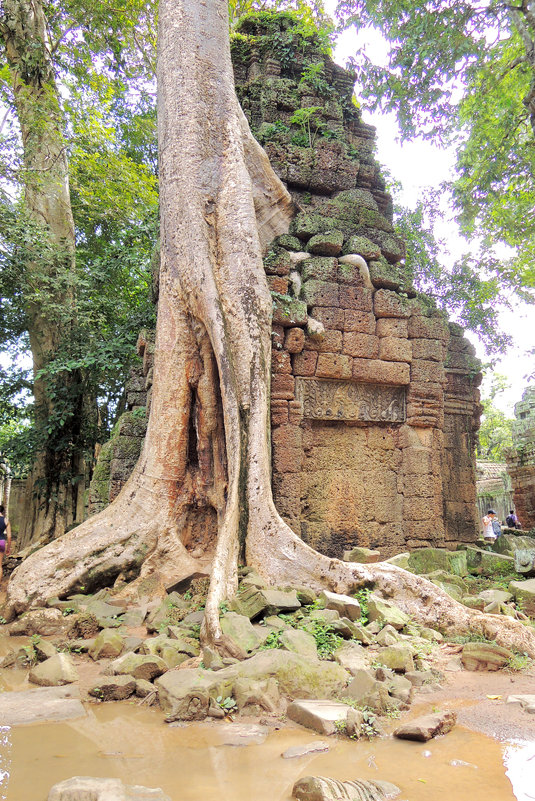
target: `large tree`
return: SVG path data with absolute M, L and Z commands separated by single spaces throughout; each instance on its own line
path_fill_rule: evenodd
M 97 402 L 118 379 L 123 384 L 125 371 L 118 367 L 132 348 L 135 332 L 125 336 L 126 327 L 118 324 L 126 306 L 135 319 L 138 273 L 128 269 L 128 250 L 142 262 L 140 218 L 149 217 L 154 177 L 136 156 L 136 108 L 127 94 L 121 78 L 147 75 L 143 57 L 136 55 L 148 33 L 142 4 L 123 0 L 108 12 L 100 3 L 70 3 L 63 8 L 36 0 L 5 0 L 0 9 L 0 51 L 6 57 L 0 77 L 3 120 L 0 129 L 0 173 L 6 181 L 0 195 L 0 253 L 2 309 L 0 339 L 13 358 L 7 382 L 2 381 L 2 397 L 16 407 L 21 401 L 20 388 L 33 390 L 34 403 L 29 412 L 33 425 L 15 429 L 13 437 L 5 436 L 3 444 L 14 464 L 30 466 L 21 539 L 22 543 L 59 537 L 74 521 L 83 519 L 86 471 L 98 433 Z M 22 377 L 18 362 L 27 347 L 33 360 L 33 379 Z M 102 123 L 102 109 L 113 110 L 115 125 Z M 135 131 L 122 138 L 116 133 L 121 124 Z M 139 22 L 136 38 L 125 18 Z M 136 199 L 128 187 L 136 184 Z M 117 267 L 120 249 L 122 270 Z
M 158 67 L 161 224 L 161 269 L 152 401 L 147 436 L 137 467 L 116 501 L 103 512 L 27 559 L 15 572 L 9 586 L 7 614 L 12 615 L 55 594 L 65 595 L 83 586 L 88 589 L 104 581 L 141 572 L 141 578 L 157 571 L 167 586 L 211 562 L 211 581 L 201 635 L 204 641 L 231 650 L 219 624 L 219 603 L 237 592 L 237 564 L 241 557 L 271 583 L 323 587 L 344 592 L 368 584 L 396 600 L 418 620 L 458 630 L 474 630 L 535 655 L 535 635 L 517 621 L 474 613 L 425 580 L 388 564 L 366 566 L 345 563 L 316 553 L 290 530 L 275 509 L 271 493 L 268 408 L 270 367 L 271 303 L 262 263 L 262 245 L 287 228 L 291 211 L 290 198 L 250 133 L 235 96 L 229 46 L 227 0 L 194 3 L 189 0 L 161 0 Z

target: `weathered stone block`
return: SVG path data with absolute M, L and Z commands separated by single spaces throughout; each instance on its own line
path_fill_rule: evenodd
M 358 311 L 371 312 L 373 308 L 373 295 L 372 290 L 364 287 L 355 287 L 347 285 L 340 285 L 339 290 L 339 304 L 341 308 Z
M 288 278 L 280 276 L 274 275 L 275 276 L 268 275 L 267 280 L 268 286 L 271 292 L 275 292 L 284 295 L 288 293 L 289 283 Z
M 408 338 L 408 320 L 406 319 L 382 317 L 384 318 L 378 318 L 376 322 L 376 334 L 380 337 L 385 337 Z
M 354 253 L 360 255 L 367 260 L 377 259 L 380 257 L 381 253 L 380 247 L 365 236 L 351 236 L 346 242 L 343 250 L 344 254 L 350 254 Z
M 284 350 L 280 350 L 272 349 L 272 371 L 278 373 L 291 374 L 292 370 L 291 360 L 289 351 Z
M 305 339 L 304 349 L 314 351 L 335 353 L 342 350 L 343 336 L 341 331 L 337 330 L 325 330 L 321 336 L 317 337 L 306 336 Z
M 343 337 L 343 352 L 351 356 L 373 359 L 377 358 L 379 351 L 379 341 L 377 337 L 371 335 L 354 332 L 346 332 Z
M 340 231 L 330 231 L 313 236 L 308 242 L 307 248 L 309 252 L 323 256 L 336 256 L 341 252 L 344 239 L 344 234 Z
M 447 340 L 449 336 L 449 332 L 446 320 L 444 316 L 428 317 L 421 315 L 414 315 L 409 319 L 408 328 L 410 338 L 423 338 L 433 340 Z
M 302 353 L 296 354 L 293 358 L 293 368 L 295 376 L 313 376 L 315 373 L 318 356 L 317 352 L 311 351 L 303 351 Z
M 332 353 L 319 353 L 315 374 L 317 377 L 330 378 L 351 378 L 352 374 L 352 360 L 350 356 Z
M 412 312 L 412 302 L 407 298 L 387 289 L 379 289 L 375 292 L 374 301 L 374 312 L 377 318 L 383 317 L 392 318 L 409 318 Z
M 274 275 L 285 276 L 289 274 L 292 266 L 292 262 L 288 253 L 284 248 L 275 248 L 266 255 L 263 262 L 265 271 L 268 275 Z
M 308 318 L 306 302 L 287 296 L 272 295 L 273 301 L 273 323 L 286 327 L 304 326 L 307 322 Z
M 312 279 L 305 282 L 302 288 L 302 295 L 303 299 L 308 306 L 337 306 L 339 301 L 338 292 L 338 284 L 334 282 L 322 281 Z
M 311 310 L 311 316 L 324 325 L 325 329 L 334 330 L 344 330 L 344 310 L 339 308 L 314 306 Z
M 405 363 L 392 362 L 373 359 L 368 359 L 354 358 L 352 373 L 354 379 L 360 381 L 367 381 L 380 384 L 405 385 L 409 384 L 409 365 Z
M 271 387 L 271 397 L 274 399 L 284 399 L 289 400 L 294 398 L 295 380 L 292 375 L 282 374 L 276 374 L 272 376 Z
M 305 282 L 311 279 L 323 281 L 336 281 L 338 265 L 337 258 L 320 257 L 315 258 L 308 258 L 302 262 L 301 268 L 303 281 Z
M 411 366 L 411 380 L 417 382 L 443 383 L 445 379 L 445 373 L 443 365 L 432 361 L 417 359 L 413 359 Z
M 383 337 L 379 339 L 379 359 L 387 361 L 407 362 L 410 363 L 412 359 L 412 346 L 410 341 L 404 338 L 392 337 Z
M 299 353 L 303 350 L 305 339 L 305 335 L 302 328 L 289 328 L 286 332 L 284 343 L 285 349 L 291 354 L 295 354 Z
M 351 332 L 351 331 L 368 334 L 375 334 L 375 316 L 370 312 L 361 311 L 346 309 L 343 313 L 344 317 L 343 318 L 342 330 L 346 332 Z
M 445 346 L 443 340 L 413 338 L 411 341 L 412 343 L 413 355 L 414 359 L 424 359 L 443 363 L 445 352 Z

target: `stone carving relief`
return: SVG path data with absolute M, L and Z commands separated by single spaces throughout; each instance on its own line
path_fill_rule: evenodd
M 304 417 L 309 419 L 401 423 L 406 420 L 406 387 L 383 386 L 340 380 L 306 378 L 298 377 L 296 381 L 296 398 L 301 402 Z

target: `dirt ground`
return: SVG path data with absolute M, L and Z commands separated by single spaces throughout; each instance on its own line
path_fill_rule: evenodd
M 519 704 L 507 704 L 507 698 L 511 695 L 524 694 L 535 695 L 535 666 L 525 672 L 491 671 L 448 671 L 447 664 L 456 650 L 455 646 L 446 645 L 441 648 L 432 665 L 442 671 L 444 679 L 441 683 L 441 688 L 429 692 L 416 690 L 408 716 L 413 717 L 423 711 L 435 708 L 447 708 L 456 711 L 458 723 L 474 731 L 478 731 L 501 741 L 520 740 L 535 742 L 535 714 L 529 714 L 522 709 Z

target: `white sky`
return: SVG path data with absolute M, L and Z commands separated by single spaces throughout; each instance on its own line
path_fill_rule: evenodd
M 413 206 L 426 187 L 436 186 L 451 176 L 455 160 L 454 149 L 442 150 L 423 140 L 416 140 L 402 144 L 398 140 L 399 132 L 394 115 L 372 114 L 364 111 L 363 120 L 377 127 L 377 158 L 403 186 L 402 201 L 406 206 Z M 508 377 L 511 388 L 496 398 L 496 403 L 503 411 L 512 416 L 515 403 L 521 399 L 522 393 L 528 383 L 527 376 L 535 371 L 535 356 L 526 354 L 528 350 L 535 347 L 535 314 L 533 308 L 525 304 L 517 304 L 514 311 L 504 308 L 500 312 L 500 320 L 504 330 L 512 337 L 513 343 L 504 357 L 496 363 L 495 371 Z M 363 47 L 370 53 L 373 48 L 373 57 L 386 63 L 388 49 L 385 41 L 375 33 L 366 30 L 361 32 L 347 31 L 338 38 L 335 54 L 336 63 L 344 65 L 348 57 L 354 54 L 359 47 Z M 460 255 L 466 248 L 466 242 L 459 237 L 458 231 L 453 223 L 447 223 L 438 235 L 447 240 L 450 253 Z M 470 333 L 469 337 L 476 348 L 478 356 L 484 361 L 489 361 L 482 344 L 474 334 Z M 486 376 L 483 386 L 488 385 L 490 376 Z

